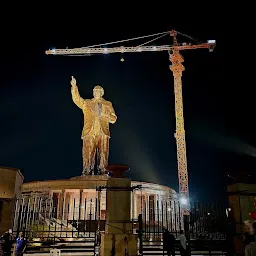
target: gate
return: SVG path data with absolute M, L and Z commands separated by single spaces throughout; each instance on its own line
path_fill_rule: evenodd
M 86 199 L 82 205 L 74 199 L 72 203 L 66 203 L 64 207 L 60 207 L 60 202 L 55 199 L 33 198 L 25 198 L 16 201 L 16 208 L 13 229 L 15 233 L 22 231 L 24 232 L 25 236 L 29 241 L 32 238 L 39 238 L 45 240 L 51 238 L 58 238 L 62 239 L 71 238 L 77 238 L 81 237 L 86 238 L 94 237 L 98 226 L 97 211 L 97 198 L 92 199 L 87 202 Z M 104 218 L 100 223 L 100 229 L 104 230 Z
M 56 198 L 28 197 L 16 200 L 16 205 L 15 216 L 13 226 L 13 231 L 14 235 L 18 235 L 21 230 L 28 242 L 28 250 L 32 251 L 43 250 L 48 251 L 52 248 L 64 248 L 68 252 L 73 252 L 79 248 L 83 247 L 85 252 L 94 252 L 95 248 L 96 230 L 104 230 L 105 224 L 105 217 L 98 221 L 97 212 L 98 208 L 97 198 L 92 198 L 89 200 L 82 202 L 78 200 L 61 201 Z
M 142 212 L 138 217 L 139 251 L 140 255 L 148 255 L 146 254 L 154 255 L 153 250 L 156 254 L 163 253 L 162 235 L 165 228 L 177 238 L 177 239 L 182 229 L 185 232 L 189 246 L 190 251 L 198 252 L 203 251 L 207 253 L 210 253 L 218 251 L 222 254 L 226 253 L 228 249 L 228 241 L 227 237 L 229 226 L 228 211 L 221 204 L 207 204 L 195 203 L 191 204 L 190 216 L 183 216 L 181 210 L 180 203 L 177 201 L 161 202 L 155 200 L 144 205 Z M 179 250 L 179 241 L 176 240 L 176 250 Z

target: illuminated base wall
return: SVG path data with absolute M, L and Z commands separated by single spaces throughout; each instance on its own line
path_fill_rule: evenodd
M 67 219 L 83 219 L 96 218 L 95 214 L 91 214 L 96 212 L 96 208 L 98 192 L 96 191 L 96 187 L 105 186 L 108 177 L 104 176 L 82 176 L 78 177 L 75 177 L 68 180 L 60 180 L 40 181 L 24 183 L 22 189 L 22 194 L 24 198 L 29 198 L 26 200 L 31 200 L 35 197 L 53 198 L 58 202 L 56 206 L 58 211 L 58 218 Z M 175 206 L 169 203 L 177 200 L 177 193 L 172 189 L 166 186 L 152 183 L 132 181 L 132 186 L 142 185 L 142 189 L 136 190 L 131 193 L 131 219 L 137 219 L 139 214 L 147 211 L 146 215 L 153 215 L 153 213 L 162 209 L 165 211 L 174 211 Z M 106 203 L 106 190 L 102 190 L 100 200 L 100 209 L 101 219 L 105 219 Z
M 14 215 L 16 198 L 19 198 L 21 195 L 21 187 L 24 178 L 19 169 L 7 167 L 0 167 L 0 235 L 1 235 L 10 228 L 11 228 Z

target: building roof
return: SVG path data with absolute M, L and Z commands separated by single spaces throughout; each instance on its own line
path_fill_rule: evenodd
M 14 171 L 18 173 L 19 173 L 19 174 L 22 178 L 23 180 L 24 178 L 24 177 L 20 169 L 11 167 L 1 166 L 0 165 L 0 170 L 3 170 Z
M 51 180 L 37 181 L 25 182 L 23 185 L 23 191 L 39 190 L 58 189 L 72 189 L 85 187 L 91 188 L 95 188 L 99 186 L 105 185 L 109 177 L 96 175 L 94 176 L 82 176 L 74 177 L 70 179 Z M 175 190 L 167 186 L 159 184 L 149 182 L 137 181 L 130 181 L 133 183 L 140 185 L 146 189 L 146 188 L 163 190 L 168 190 L 176 194 Z

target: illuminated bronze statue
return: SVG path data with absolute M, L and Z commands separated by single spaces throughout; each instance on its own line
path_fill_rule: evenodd
M 72 76 L 71 84 L 72 86 L 71 90 L 73 102 L 83 111 L 84 117 L 84 125 L 81 137 L 83 141 L 83 148 L 82 152 L 83 158 L 83 175 L 93 175 L 93 172 L 95 164 L 95 156 L 97 151 L 97 164 L 98 174 L 102 175 L 107 173 L 106 168 L 108 164 L 109 146 L 109 140 L 110 136 L 109 127 L 109 123 L 115 123 L 117 119 L 116 115 L 113 108 L 112 103 L 102 98 L 104 94 L 104 89 L 100 86 L 95 86 L 93 90 L 94 99 L 84 99 L 80 96 L 76 82 L 75 78 Z

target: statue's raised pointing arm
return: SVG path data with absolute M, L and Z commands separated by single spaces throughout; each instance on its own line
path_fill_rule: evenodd
M 80 96 L 77 85 L 76 84 L 76 80 L 72 75 L 72 79 L 71 82 L 70 82 L 72 86 L 71 88 L 71 92 L 73 101 L 78 107 L 82 109 L 85 102 L 85 100 Z

